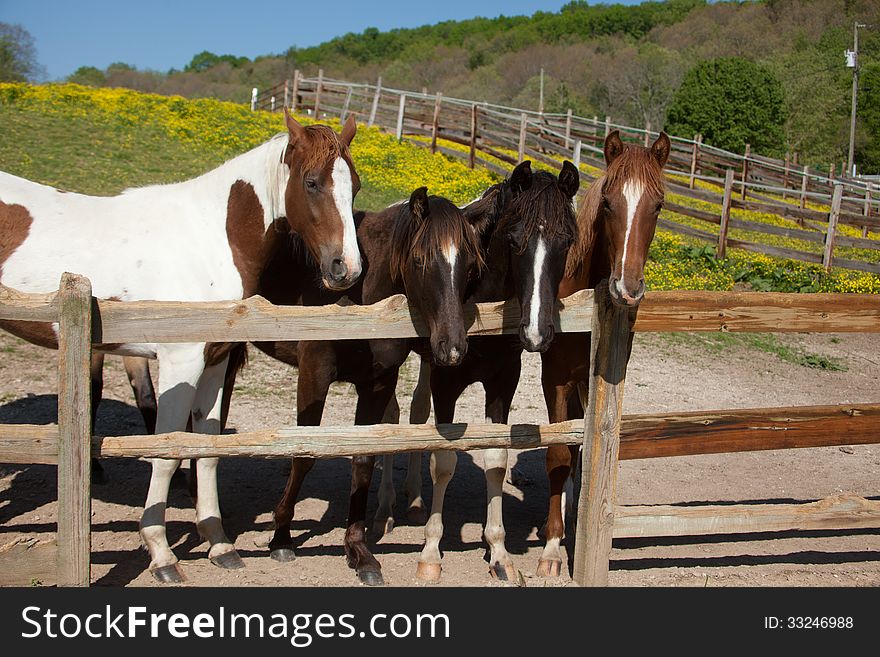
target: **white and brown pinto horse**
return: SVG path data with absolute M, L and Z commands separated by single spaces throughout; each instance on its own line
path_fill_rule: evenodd
M 616 130 L 605 139 L 604 150 L 606 172 L 590 185 L 580 205 L 577 217 L 577 237 L 568 254 L 564 276 L 558 288 L 559 297 L 564 298 L 579 290 L 593 288 L 604 279 L 609 279 L 609 292 L 615 304 L 638 306 L 645 292 L 644 268 L 665 194 L 663 170 L 669 155 L 670 141 L 663 132 L 649 148 L 622 142 Z M 590 334 L 564 333 L 559 335 L 542 355 L 542 384 L 550 422 L 558 422 L 585 417 L 581 399 L 586 400 L 590 369 Z M 550 486 L 549 511 L 545 531 L 545 545 L 537 570 L 538 576 L 560 576 L 563 563 L 562 543 L 565 511 L 572 508 L 573 483 L 571 478 L 579 448 L 575 446 L 556 445 L 547 447 L 546 466 Z
M 254 294 L 279 221 L 285 218 L 319 265 L 322 283 L 330 289 L 347 289 L 359 278 L 362 267 L 351 209 L 360 184 L 348 148 L 358 128 L 351 117 L 339 135 L 327 126 L 304 127 L 286 114 L 287 131 L 201 176 L 181 183 L 131 189 L 113 197 L 95 197 L 65 192 L 0 172 L 0 283 L 24 292 L 45 293 L 56 290 L 65 270 L 89 277 L 95 297 L 122 301 L 167 300 L 188 302 L 241 299 Z M 219 434 L 222 390 L 228 357 L 229 345 L 191 343 L 107 345 L 106 352 L 159 359 L 157 433 L 183 431 L 191 418 L 194 432 Z M 140 534 L 151 556 L 150 571 L 161 582 L 178 582 L 184 578 L 166 538 L 165 513 L 170 480 L 180 461 L 153 459 L 151 480 L 140 525 Z M 197 528 L 210 544 L 209 557 L 218 567 L 235 568 L 244 565 L 222 528 L 216 481 L 217 458 L 198 460 Z M 57 348 L 57 325 L 3 321 L 0 327 L 37 344 Z

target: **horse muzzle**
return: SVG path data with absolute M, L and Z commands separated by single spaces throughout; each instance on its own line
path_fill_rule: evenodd
M 334 258 L 327 267 L 322 267 L 322 282 L 329 290 L 340 291 L 345 290 L 351 287 L 358 279 L 361 273 L 361 262 L 351 267 L 343 258 Z
M 435 364 L 442 366 L 455 366 L 461 364 L 467 352 L 467 340 L 449 340 L 444 338 L 436 341 L 432 340 L 432 353 Z
M 542 331 L 535 331 L 528 324 L 522 323 L 519 329 L 519 335 L 522 346 L 526 351 L 543 353 L 547 350 L 552 342 L 555 335 L 555 329 L 552 323 L 546 325 Z
M 623 280 L 612 277 L 609 281 L 609 292 L 613 302 L 619 305 L 633 307 L 637 306 L 644 297 L 645 289 L 645 283 L 644 278 L 640 279 L 634 291 L 626 285 Z

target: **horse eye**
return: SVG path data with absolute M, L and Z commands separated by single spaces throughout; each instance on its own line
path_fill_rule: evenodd
M 311 190 L 316 190 L 318 186 L 317 182 L 315 179 L 311 178 L 307 178 L 305 181 L 306 187 Z
M 655 210 L 656 213 L 659 213 L 662 209 L 664 205 L 663 201 L 661 201 L 657 203 Z

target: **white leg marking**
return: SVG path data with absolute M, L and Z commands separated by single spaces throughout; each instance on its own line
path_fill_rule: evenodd
M 635 214 L 644 191 L 644 187 L 642 183 L 638 181 L 627 181 L 623 186 L 623 195 L 626 203 L 627 221 L 622 255 L 621 258 L 621 273 L 617 283 L 617 287 L 618 291 L 621 295 L 628 294 L 624 285 L 624 280 L 626 269 L 626 260 Z
M 506 570 L 512 571 L 512 560 L 505 547 L 506 534 L 503 522 L 502 504 L 503 492 L 503 484 L 507 469 L 508 461 L 508 449 L 489 449 L 484 451 L 485 478 L 487 483 L 487 517 L 484 532 L 484 536 L 490 548 L 490 568 L 499 565 Z
M 159 397 L 156 433 L 185 430 L 188 417 L 192 410 L 198 382 L 204 369 L 204 343 L 161 345 L 158 350 L 159 368 Z M 165 513 L 171 477 L 179 464 L 179 460 L 151 459 L 152 471 L 150 484 L 140 525 L 141 537 L 151 556 L 151 569 L 173 564 L 177 562 L 167 540 L 165 524 Z
M 530 302 L 530 308 L 529 323 L 526 328 L 525 335 L 534 345 L 538 345 L 542 340 L 541 332 L 538 323 L 541 304 L 540 287 L 541 276 L 543 271 L 546 254 L 546 249 L 543 237 L 539 236 L 535 254 L 533 270 L 533 288 Z
M 431 511 L 429 519 L 425 527 L 425 543 L 419 559 L 420 563 L 439 564 L 441 560 L 439 545 L 443 532 L 442 515 L 443 503 L 447 486 L 454 473 L 457 462 L 457 452 L 441 450 L 432 453 L 430 459 L 430 470 L 433 483 L 433 490 Z
M 333 197 L 343 224 L 343 259 L 351 275 L 361 272 L 361 263 L 360 252 L 358 247 L 353 215 L 353 200 L 351 172 L 348 163 L 342 158 L 337 158 L 332 171 L 333 189 Z
M 210 543 L 209 557 L 213 558 L 231 551 L 235 549 L 223 530 L 219 502 L 217 479 L 218 458 L 201 458 L 196 461 L 198 489 L 196 511 L 198 532 Z M 220 434 L 220 424 L 222 392 L 228 358 L 219 364 L 206 368 L 199 381 L 193 407 L 193 429 L 195 433 Z

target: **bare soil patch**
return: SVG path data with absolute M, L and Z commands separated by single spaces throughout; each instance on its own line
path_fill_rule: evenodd
M 846 371 L 827 371 L 783 361 L 774 354 L 741 345 L 705 346 L 698 335 L 675 338 L 660 334 L 638 334 L 626 384 L 626 413 L 879 401 L 880 397 L 880 335 L 778 335 L 779 343 L 837 359 Z M 355 574 L 346 567 L 342 549 L 350 466 L 345 458 L 319 462 L 304 488 L 293 525 L 298 559 L 285 565 L 270 560 L 265 546 L 272 529 L 271 511 L 284 486 L 287 466 L 283 461 L 231 459 L 221 462 L 220 493 L 228 531 L 247 564 L 245 570 L 223 571 L 211 566 L 193 522 L 194 512 L 184 484 L 172 488 L 168 518 L 168 536 L 191 584 L 207 586 L 358 586 Z M 880 529 L 614 541 L 610 584 L 629 586 L 880 586 Z M 880 479 L 880 445 L 871 445 L 628 461 L 621 463 L 617 500 L 623 504 L 717 503 L 814 500 L 843 491 L 876 498 Z M 93 487 L 93 581 L 99 586 L 154 586 L 136 530 L 149 479 L 149 464 L 135 460 L 105 460 L 109 483 Z M 456 475 L 447 492 L 442 586 L 499 585 L 489 578 L 481 534 L 485 513 L 485 490 L 480 453 L 460 453 Z M 568 574 L 551 582 L 533 576 L 543 543 L 537 532 L 546 515 L 547 490 L 542 451 L 511 451 L 504 503 L 507 544 L 527 586 L 570 585 Z M 46 423 L 56 421 L 55 354 L 1 333 L 0 338 L 0 423 Z M 0 465 L 0 546 L 21 537 L 50 538 L 56 527 L 55 467 Z M 230 431 L 294 424 L 296 371 L 253 350 L 250 365 L 240 376 L 230 416 Z M 388 585 L 419 586 L 415 573 L 424 528 L 406 525 L 400 512 L 397 527 L 374 546 Z M 105 370 L 105 395 L 95 432 L 110 435 L 145 432 L 119 359 L 110 357 Z M 526 353 L 510 422 L 547 422 L 539 384 L 540 358 Z M 352 423 L 355 395 L 348 385 L 336 384 L 330 395 L 325 424 Z M 482 390 L 469 388 L 457 412 L 457 421 L 484 422 Z M 409 360 L 399 387 L 400 405 L 406 410 L 417 373 L 415 359 Z M 427 455 L 423 459 L 423 488 L 426 501 L 431 500 Z M 395 480 L 401 489 L 406 459 L 397 457 Z M 371 514 L 375 507 L 376 475 L 371 496 Z M 399 490 L 398 512 L 406 505 Z

